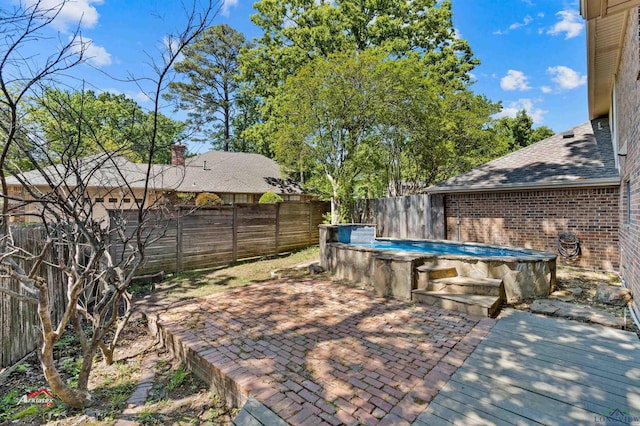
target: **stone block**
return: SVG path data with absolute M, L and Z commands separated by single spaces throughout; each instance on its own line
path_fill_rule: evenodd
M 596 294 L 597 300 L 603 303 L 608 304 L 620 306 L 626 306 L 632 299 L 632 295 L 630 290 L 626 288 L 616 286 L 612 286 L 604 284 L 597 287 Z

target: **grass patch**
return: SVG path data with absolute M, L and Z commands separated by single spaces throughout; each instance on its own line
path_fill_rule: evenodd
M 188 373 L 183 363 L 171 376 L 167 385 L 167 389 L 172 392 L 180 386 L 182 385 Z
M 302 263 L 319 259 L 319 250 L 317 246 L 295 252 L 288 255 L 245 262 L 213 270 L 185 272 L 179 274 L 167 281 L 156 285 L 156 292 L 161 292 L 166 296 L 171 296 L 180 299 L 187 299 L 207 296 L 233 288 L 245 286 L 250 284 L 272 280 L 271 272 L 277 269 L 289 268 Z

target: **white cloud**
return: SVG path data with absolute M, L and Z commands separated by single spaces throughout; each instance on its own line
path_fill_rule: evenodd
M 502 78 L 500 82 L 500 86 L 503 90 L 510 91 L 516 90 L 523 91 L 531 89 L 527 82 L 528 78 L 523 72 L 515 70 L 508 70 L 507 75 Z
M 568 67 L 564 66 L 557 66 L 555 67 L 550 67 L 546 70 L 548 74 L 552 75 L 551 80 L 555 82 L 562 89 L 570 90 L 578 87 L 583 85 L 587 83 L 587 75 L 582 75 L 578 72 Z
M 565 9 L 555 14 L 561 19 L 552 28 L 547 31 L 548 34 L 553 35 L 565 34 L 565 40 L 579 36 L 585 25 L 578 11 L 574 9 Z
M 455 32 L 453 34 L 454 38 L 459 39 L 463 38 L 462 34 L 458 28 L 454 27 L 453 31 Z
M 543 93 L 548 94 L 546 93 L 550 93 L 552 92 L 552 88 L 548 86 L 543 86 L 540 88 Z
M 529 15 L 525 16 L 522 22 L 518 22 L 514 23 L 509 26 L 509 30 L 512 30 L 529 25 L 533 20 L 534 19 L 530 16 Z
M 84 61 L 97 67 L 107 66 L 112 64 L 111 54 L 107 52 L 105 48 L 94 43 L 92 39 L 84 37 L 79 37 L 76 41 L 72 48 L 76 54 L 79 54 L 82 49 Z
M 544 121 L 544 116 L 548 111 L 536 107 L 535 104 L 541 100 L 538 99 L 523 98 L 516 101 L 511 102 L 498 113 L 493 116 L 494 118 L 509 117 L 513 118 L 516 116 L 517 112 L 523 109 L 532 117 L 534 124 L 540 124 Z
M 237 6 L 239 0 L 223 0 L 223 3 L 221 7 L 221 14 L 228 17 L 230 14 L 230 9 Z
M 103 0 L 76 0 L 63 2 L 59 0 L 23 0 L 24 7 L 33 7 L 37 5 L 38 9 L 44 11 L 49 11 L 53 16 L 59 9 L 59 12 L 53 21 L 52 26 L 59 31 L 66 32 L 74 29 L 79 25 L 83 28 L 94 28 L 98 21 L 99 15 L 94 5 L 99 5 L 103 4 Z

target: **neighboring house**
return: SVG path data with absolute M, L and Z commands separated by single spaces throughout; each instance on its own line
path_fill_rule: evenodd
M 558 237 L 566 232 L 575 235 L 580 241 L 580 256 L 573 258 L 558 257 L 558 262 L 582 267 L 609 270 L 617 269 L 619 265 L 618 230 L 618 207 L 620 178 L 616 166 L 607 119 L 585 123 L 570 130 L 536 143 L 429 188 L 426 192 L 444 195 L 446 238 L 536 249 L 557 252 Z
M 581 14 L 587 21 L 587 41 L 589 112 L 591 118 L 603 118 L 608 120 L 611 128 L 612 144 L 621 178 L 619 201 L 620 208 L 617 216 L 619 224 L 620 262 L 619 270 L 626 286 L 632 290 L 636 301 L 640 300 L 640 104 L 640 0 L 582 0 L 581 5 Z M 640 315 L 640 308 L 637 301 L 634 306 L 635 313 Z
M 7 178 L 8 192 L 12 196 L 30 198 L 29 192 L 35 192 L 40 197 L 51 192 L 48 180 L 62 188 L 66 187 L 65 195 L 71 197 L 78 184 L 72 169 L 80 170 L 80 176 L 86 189 L 82 195 L 91 199 L 94 217 L 106 217 L 108 209 L 131 209 L 143 201 L 147 206 L 163 198 L 169 199 L 177 193 L 196 195 L 203 192 L 217 193 L 226 204 L 239 203 L 257 203 L 260 196 L 266 192 L 278 193 L 285 201 L 305 201 L 309 199 L 297 182 L 282 177 L 281 167 L 271 159 L 258 154 L 221 152 L 213 151 L 185 159 L 185 146 L 175 144 L 172 148 L 172 165 L 152 164 L 146 199 L 144 193 L 147 164 L 132 162 L 120 156 L 109 154 L 103 154 L 81 159 L 70 170 L 62 166 L 49 166 L 41 172 L 35 170 L 23 173 L 20 178 L 12 177 Z M 24 222 L 35 221 L 27 214 L 38 210 L 38 204 L 20 205 L 13 203 L 12 219 Z
M 190 193 L 212 192 L 220 196 L 226 204 L 239 203 L 257 203 L 261 195 L 267 192 L 273 192 L 278 194 L 286 201 L 307 201 L 310 197 L 305 195 L 299 183 L 291 179 L 283 178 L 282 167 L 274 161 L 260 154 L 217 151 L 212 151 L 189 158 L 184 157 L 184 145 L 172 145 L 172 166 L 184 166 L 184 169 L 177 168 L 173 171 L 178 176 L 184 176 L 179 186 L 173 189 L 177 192 Z

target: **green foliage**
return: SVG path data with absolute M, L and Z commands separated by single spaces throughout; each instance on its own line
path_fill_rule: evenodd
M 303 66 L 319 57 L 326 57 L 339 52 L 352 52 L 376 48 L 395 57 L 404 57 L 416 52 L 422 52 L 425 63 L 442 81 L 463 83 L 468 82 L 468 73 L 478 63 L 465 40 L 457 38 L 453 29 L 451 5 L 450 1 L 416 0 L 409 2 L 392 1 L 382 2 L 364 2 L 360 0 L 343 0 L 338 2 L 307 0 L 262 0 L 253 4 L 258 13 L 251 16 L 252 22 L 264 31 L 253 47 L 243 50 L 241 58 L 244 79 L 255 83 L 256 93 L 269 101 L 277 89 L 287 77 L 295 73 Z
M 468 90 L 461 90 L 425 75 L 425 65 L 419 55 L 393 59 L 374 50 L 365 50 L 357 54 L 343 53 L 331 55 L 328 59 L 318 58 L 289 77 L 273 102 L 272 116 L 269 121 L 275 128 L 273 149 L 279 162 L 295 170 L 311 170 L 311 176 L 306 183 L 320 193 L 321 198 L 333 200 L 335 213 L 334 224 L 340 220 L 342 209 L 348 211 L 355 195 L 362 197 L 382 196 L 390 188 L 393 195 L 402 194 L 402 182 L 409 182 L 416 190 L 474 166 L 485 159 L 493 158 L 497 150 L 485 125 L 498 110 L 498 105 Z
M 40 409 L 41 408 L 37 405 L 28 405 L 27 407 L 21 410 L 20 410 L 13 415 L 13 419 L 15 420 L 19 420 L 23 419 L 27 417 L 31 417 L 35 416 L 39 413 Z
M 281 202 L 283 201 L 282 197 L 278 194 L 271 192 L 266 192 L 260 197 L 259 202 L 261 204 L 272 204 L 276 203 Z
M 195 201 L 196 205 L 200 207 L 207 206 L 219 206 L 224 204 L 223 200 L 216 194 L 212 193 L 208 193 L 204 192 L 206 193 L 201 193 L 197 196 Z
M 531 130 L 533 123 L 533 119 L 528 115 L 524 109 L 518 111 L 515 118 L 512 120 L 511 129 L 512 134 L 514 139 L 514 148 L 519 147 L 524 147 L 530 144 L 531 134 Z
M 246 105 L 246 99 L 243 100 L 241 113 L 245 115 L 234 116 L 233 112 L 234 100 L 238 86 L 237 76 L 238 72 L 238 58 L 241 49 L 245 44 L 244 35 L 225 24 L 208 27 L 195 42 L 183 50 L 184 59 L 175 64 L 175 70 L 185 75 L 187 80 L 171 82 L 169 86 L 170 92 L 167 98 L 178 100 L 178 108 L 189 111 L 189 125 L 203 133 L 204 138 L 212 139 L 214 148 L 230 151 L 232 139 L 232 125 L 243 127 L 244 123 L 243 119 L 251 120 L 250 106 Z
M 196 197 L 195 193 L 187 192 L 177 192 L 175 195 L 178 200 L 183 204 L 189 204 L 193 203 Z
M 144 112 L 136 102 L 121 94 L 116 95 L 106 92 L 98 94 L 90 90 L 83 92 L 69 92 L 53 88 L 47 88 L 42 97 L 36 99 L 27 109 L 29 122 L 35 131 L 41 131 L 47 141 L 49 154 L 54 158 L 74 146 L 74 156 L 83 157 L 106 151 L 114 151 L 136 162 L 147 162 L 150 154 L 150 143 L 149 136 L 154 123 L 152 114 Z M 173 140 L 178 137 L 184 128 L 183 124 L 159 114 L 157 125 L 159 130 L 152 162 L 159 163 L 168 163 L 171 157 L 170 146 Z
M 21 397 L 19 389 L 12 389 L 7 394 L 0 396 L 0 423 L 4 424 L 9 422 L 13 418 L 17 404 L 18 399 Z
M 319 59 L 329 59 L 332 55 L 347 54 L 356 55 L 364 51 L 372 51 L 390 59 L 419 57 L 423 74 L 438 82 L 463 91 L 469 85 L 469 73 L 479 62 L 474 56 L 466 40 L 458 38 L 453 27 L 450 1 L 416 0 L 410 2 L 343 0 L 338 2 L 305 0 L 261 0 L 253 5 L 257 12 L 250 19 L 264 31 L 262 35 L 253 46 L 243 48 L 240 57 L 242 80 L 248 83 L 253 97 L 259 99 L 261 117 L 243 132 L 243 136 L 267 156 L 272 153 L 267 149 L 279 125 L 271 118 L 278 102 L 279 92 L 289 77 L 296 75 L 302 68 Z
M 175 371 L 169 379 L 167 386 L 167 391 L 171 392 L 178 388 L 185 380 L 189 373 L 186 367 L 182 363 L 179 368 Z
M 530 143 L 534 143 L 550 137 L 554 135 L 555 133 L 552 129 L 546 126 L 539 126 L 539 127 L 532 129 L 531 135 L 530 138 Z
M 523 109 L 517 112 L 516 117 L 503 117 L 497 120 L 492 127 L 492 131 L 496 140 L 503 144 L 506 144 L 507 148 L 505 153 L 515 151 L 536 142 L 554 135 L 554 131 L 545 125 L 532 130 L 533 119 Z

